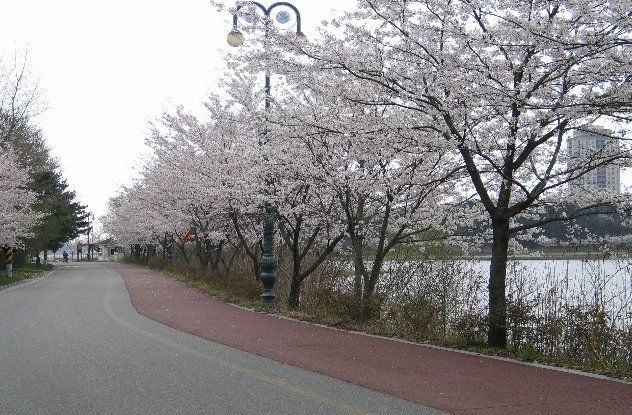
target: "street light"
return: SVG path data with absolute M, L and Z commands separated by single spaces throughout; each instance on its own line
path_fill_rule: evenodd
M 274 301 L 275 297 L 274 288 L 277 278 L 278 260 L 274 250 L 275 213 L 270 203 L 265 203 L 265 213 L 263 223 L 263 236 L 260 279 L 264 288 L 262 296 L 264 306 L 268 308 L 274 308 Z M 304 43 L 307 39 L 301 30 L 301 16 L 299 10 L 293 5 L 287 2 L 275 2 L 267 8 L 258 2 L 254 1 L 238 2 L 233 14 L 233 27 L 227 37 L 228 45 L 238 47 L 244 43 L 245 37 L 238 27 L 238 12 L 245 6 L 254 6 L 261 10 L 264 16 L 266 25 L 265 36 L 268 36 L 268 26 L 270 22 L 284 24 L 290 21 L 291 17 L 288 9 L 294 13 L 296 20 L 296 35 L 298 43 Z M 266 69 L 264 86 L 265 96 L 265 109 L 269 111 L 271 100 L 270 90 L 271 90 L 270 74 Z M 274 19 L 271 19 L 272 11 L 283 8 L 275 14 Z
M 296 19 L 296 37 L 298 42 L 302 44 L 306 42 L 307 38 L 301 30 L 301 16 L 299 11 L 293 4 L 286 2 L 276 2 L 267 8 L 261 4 L 255 1 L 246 1 L 237 3 L 235 10 L 233 13 L 233 26 L 231 31 L 227 37 L 227 41 L 230 46 L 238 47 L 244 44 L 245 37 L 238 27 L 238 14 L 240 9 L 249 5 L 255 6 L 263 12 L 266 20 L 266 26 L 271 20 L 271 14 L 273 10 L 282 7 L 288 8 L 294 12 Z M 280 24 L 284 24 L 290 21 L 291 15 L 285 10 L 280 10 L 275 16 L 274 20 Z
M 229 45 L 234 47 L 238 47 L 242 45 L 243 44 L 245 39 L 243 34 L 238 30 L 234 29 L 228 35 L 227 40 Z

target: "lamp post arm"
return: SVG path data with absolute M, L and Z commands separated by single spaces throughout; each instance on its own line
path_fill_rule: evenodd
M 283 2 L 277 2 L 273 4 L 268 8 L 266 12 L 266 16 L 269 16 L 272 10 L 278 7 L 287 7 L 291 9 L 295 14 L 297 20 L 296 21 L 296 28 L 297 33 L 301 33 L 301 15 L 297 7 L 290 3 L 282 1 Z
M 253 5 L 257 7 L 262 10 L 263 13 L 267 15 L 269 10 L 263 5 L 260 3 L 256 1 L 241 1 L 236 3 L 236 12 L 240 10 L 243 6 Z
M 270 15 L 269 14 L 270 9 L 266 9 L 262 4 L 256 1 L 245 1 L 241 2 L 237 2 L 235 10 L 233 13 L 233 28 L 237 28 L 238 22 L 238 13 L 241 8 L 245 6 L 252 5 L 256 6 L 257 7 L 263 12 L 266 17 Z

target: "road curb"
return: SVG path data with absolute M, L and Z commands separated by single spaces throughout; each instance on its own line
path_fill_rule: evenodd
M 398 338 L 347 329 L 342 328 L 319 323 L 302 320 L 280 314 L 263 312 L 247 307 L 225 301 L 217 297 L 211 295 L 213 298 L 245 311 L 267 315 L 282 319 L 318 327 L 325 328 L 351 334 L 359 335 L 402 343 L 450 352 L 485 358 L 549 370 L 583 376 L 596 379 L 616 382 L 626 384 L 632 384 L 632 380 L 615 378 L 604 375 L 558 366 L 553 366 L 535 362 L 529 362 L 501 356 L 490 355 L 472 351 L 452 348 L 444 346 L 435 345 L 430 343 L 420 343 Z M 195 286 L 190 288 L 198 289 Z

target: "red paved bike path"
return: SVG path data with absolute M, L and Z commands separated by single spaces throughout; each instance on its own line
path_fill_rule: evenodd
M 632 415 L 632 384 L 628 384 L 467 354 L 433 348 L 317 326 L 242 309 L 219 301 L 199 291 L 157 272 L 127 265 L 115 264 L 114 268 L 123 275 L 133 304 L 139 313 L 173 328 L 193 334 L 212 341 L 412 401 L 459 415 L 554 414 L 583 414 Z

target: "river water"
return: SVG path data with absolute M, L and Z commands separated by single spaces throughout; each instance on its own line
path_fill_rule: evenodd
M 563 284 L 573 291 L 582 290 L 586 292 L 591 291 L 622 292 L 632 292 L 632 259 L 589 259 L 585 260 L 575 259 L 523 259 L 510 261 L 507 268 L 509 282 L 517 283 L 522 282 L 530 282 L 534 284 L 549 285 L 553 282 Z M 474 273 L 488 277 L 490 264 L 490 260 L 478 260 L 476 261 L 464 261 L 464 267 Z
M 522 259 L 509 261 L 507 271 L 507 296 L 512 299 L 530 300 L 542 307 L 557 307 L 575 305 L 586 308 L 597 305 L 613 317 L 628 319 L 632 317 L 632 259 Z M 379 290 L 394 298 L 404 295 L 428 295 L 436 297 L 450 297 L 457 307 L 461 304 L 468 303 L 471 309 L 475 308 L 480 311 L 486 308 L 490 260 L 458 260 L 444 261 L 433 260 L 429 261 L 386 262 Z

